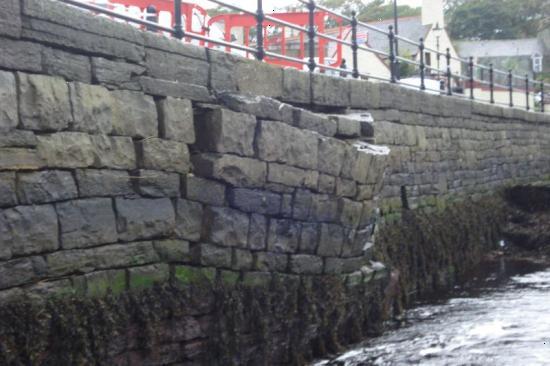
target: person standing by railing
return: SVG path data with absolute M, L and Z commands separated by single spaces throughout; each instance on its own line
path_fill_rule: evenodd
M 342 59 L 342 61 L 339 67 L 339 68 L 343 70 L 339 72 L 341 77 L 346 78 L 348 74 L 347 71 L 343 71 L 348 69 L 347 68 L 346 59 Z

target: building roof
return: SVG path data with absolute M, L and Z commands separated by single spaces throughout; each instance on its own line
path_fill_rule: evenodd
M 537 38 L 530 38 L 528 39 L 498 40 L 464 41 L 456 42 L 457 51 L 461 57 L 465 58 L 470 56 L 478 58 L 489 57 L 506 57 L 531 56 L 538 53 L 538 54 L 543 55 L 543 47 Z
M 421 16 L 411 16 L 407 17 L 402 17 L 398 18 L 398 34 L 415 42 L 419 42 L 420 37 L 426 37 L 431 28 L 431 25 L 422 25 L 422 20 Z M 380 51 L 389 52 L 389 45 L 388 36 L 385 34 L 370 30 L 368 32 L 368 42 L 369 46 Z M 418 52 L 418 47 L 406 42 L 400 41 L 398 44 L 400 54 L 407 53 L 414 55 Z M 384 20 L 375 22 L 370 22 L 367 24 L 388 32 L 388 26 L 395 24 L 393 19 Z M 358 28 L 364 28 L 360 26 Z

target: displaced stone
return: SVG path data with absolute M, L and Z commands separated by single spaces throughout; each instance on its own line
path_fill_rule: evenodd
M 52 205 L 43 205 L 41 206 L 20 206 L 4 210 L 0 212 L 0 259 L 8 259 L 14 256 L 18 256 L 52 251 L 59 249 L 58 222 L 57 215 Z
M 42 277 L 45 273 L 46 265 L 42 257 L 33 257 L 31 258 L 27 258 L 15 259 L 11 261 L 0 263 L 0 289 L 3 289 L 11 287 L 18 286 L 28 283 L 37 278 Z
M 116 220 L 111 198 L 97 198 L 95 199 L 88 199 L 76 200 L 57 204 L 56 207 L 60 222 L 61 244 L 63 249 L 83 248 L 103 244 L 116 242 L 118 238 L 116 227 Z
M 349 179 L 352 179 L 361 184 L 367 183 L 367 178 L 372 159 L 372 155 L 364 151 L 359 150 L 354 146 L 348 148 L 346 152 L 345 158 L 342 167 L 342 176 Z
M 217 268 L 231 268 L 232 260 L 232 253 L 231 248 L 223 247 L 205 243 L 201 243 L 199 244 L 195 244 L 192 248 L 192 252 L 193 260 L 199 263 L 204 266 L 211 266 Z
M 2 107 L 0 111 L 0 132 L 3 134 L 8 131 L 12 130 L 17 127 L 19 122 L 17 92 L 15 78 L 12 73 L 4 72 L 0 71 L 0 104 Z M 0 20 L 0 30 L 2 26 L 2 20 Z
M 228 92 L 222 92 L 217 95 L 218 99 L 225 105 L 234 111 L 241 112 L 256 116 L 258 118 L 274 120 L 280 121 L 284 119 L 283 115 L 284 109 L 282 103 L 272 98 L 249 94 L 240 94 Z M 291 120 L 291 114 L 287 119 Z
M 199 203 L 181 199 L 176 200 L 176 235 L 180 238 L 192 241 L 198 241 L 201 236 L 203 210 L 203 206 Z
M 48 48 L 44 47 L 43 49 L 42 56 L 44 72 L 50 75 L 63 77 L 68 80 L 80 81 L 86 83 L 91 83 L 91 66 L 89 57 L 63 51 L 56 49 Z
M 121 88 L 131 90 L 140 90 L 140 86 L 137 78 L 145 73 L 145 67 L 138 65 L 124 62 L 114 61 L 99 57 L 92 57 L 91 62 L 94 82 L 95 81 L 110 88 Z
M 155 241 L 153 245 L 161 260 L 164 261 L 169 262 L 188 263 L 191 259 L 190 246 L 188 241 L 182 240 L 164 240 L 162 241 Z
M 84 132 L 107 134 L 111 133 L 113 128 L 112 122 L 113 118 L 113 101 L 110 93 L 106 88 L 96 85 L 91 85 L 77 82 L 69 84 L 70 90 L 71 103 L 73 110 L 74 121 L 71 129 Z
M 211 242 L 224 246 L 246 248 L 249 229 L 249 219 L 248 215 L 244 214 L 239 211 L 228 208 L 212 207 L 207 207 L 205 210 L 204 220 L 205 236 Z
M 267 219 L 265 216 L 257 214 L 252 214 L 250 218 L 250 226 L 248 236 L 248 247 L 252 250 L 266 250 L 267 230 Z
M 0 207 L 13 206 L 17 204 L 16 187 L 15 183 L 16 179 L 15 172 L 0 172 Z
M 267 178 L 269 182 L 277 183 L 289 186 L 298 187 L 304 187 L 312 189 L 317 189 L 319 174 L 316 170 L 305 170 L 291 166 L 273 163 L 269 163 L 268 166 L 268 174 Z
M 163 140 L 156 138 L 142 140 L 137 143 L 138 150 L 141 155 L 140 167 L 147 169 L 169 171 L 171 172 L 186 173 L 190 170 L 190 160 L 188 147 L 185 143 L 176 141 Z
M 178 197 L 180 194 L 180 175 L 176 173 L 169 173 L 151 170 L 139 170 L 135 179 L 135 185 L 140 195 L 147 197 Z
M 67 128 L 72 121 L 72 117 L 68 86 L 64 79 L 39 75 L 34 75 L 18 73 L 19 105 L 19 109 L 22 126 L 27 129 L 42 131 L 58 131 Z
M 344 142 L 335 139 L 327 138 L 321 138 L 319 141 L 318 164 L 317 169 L 321 172 L 335 176 L 339 176 L 344 159 L 347 146 Z
M 168 281 L 169 277 L 169 266 L 166 264 L 153 264 L 153 265 L 131 268 L 128 271 L 128 281 L 130 289 L 137 290 L 144 289 L 152 287 L 156 283 L 162 283 Z
M 299 254 L 295 255 L 290 255 L 290 272 L 298 274 L 318 274 L 322 273 L 323 269 L 323 259 L 317 256 L 304 254 Z
M 323 115 L 317 114 L 304 109 L 296 109 L 294 112 L 294 122 L 295 126 L 304 129 L 315 131 L 322 135 L 329 137 L 332 137 L 336 134 L 338 125 L 336 122 L 330 119 Z
M 280 213 L 281 205 L 281 195 L 267 191 L 263 191 L 241 188 L 230 189 L 228 198 L 231 206 L 246 212 L 270 215 L 276 215 Z
M 232 267 L 236 270 L 252 270 L 254 263 L 254 259 L 252 254 L 249 250 L 237 249 L 233 249 L 233 262 Z
M 251 156 L 255 153 L 253 147 L 256 123 L 256 118 L 248 114 L 235 112 L 225 109 L 215 109 L 205 111 L 195 120 L 195 128 L 197 132 L 197 141 L 196 145 L 199 150 L 208 152 L 231 153 L 244 156 Z
M 254 267 L 256 270 L 270 272 L 286 272 L 288 264 L 288 254 L 281 254 L 265 252 L 259 252 L 255 254 L 255 265 Z
M 185 195 L 188 199 L 216 206 L 223 206 L 225 203 L 225 186 L 218 182 L 202 178 L 192 175 L 187 175 L 185 185 Z
M 321 256 L 329 256 L 336 257 L 340 255 L 342 249 L 344 238 L 343 229 L 339 225 L 331 224 L 321 224 L 321 228 L 319 244 L 317 254 Z
M 320 229 L 319 224 L 313 223 L 303 223 L 302 225 L 301 232 L 299 250 L 300 253 L 312 254 L 316 253 L 319 240 L 319 233 Z
M 25 204 L 30 204 L 45 203 L 76 198 L 78 194 L 77 188 L 71 173 L 66 171 L 48 170 L 50 171 L 44 171 L 18 174 L 18 182 L 17 193 L 20 203 Z
M 32 131 L 18 130 L 12 130 L 7 132 L 3 132 L 0 136 L 0 148 L 5 147 L 28 147 L 32 148 L 37 146 L 37 140 L 35 135 Z
M 193 111 L 191 101 L 184 99 L 177 99 L 170 97 L 165 98 L 157 103 L 159 115 L 159 129 L 160 137 L 166 139 L 179 141 L 191 144 L 195 142 L 195 135 Z
M 361 128 L 360 121 L 356 119 L 348 118 L 344 117 L 346 116 L 335 115 L 328 117 L 337 124 L 337 135 L 342 137 L 351 138 L 360 136 L 361 132 Z
M 96 149 L 91 140 L 90 136 L 84 133 L 76 132 L 60 132 L 55 134 L 38 136 L 38 144 L 37 148 L 39 155 L 46 163 L 48 167 L 69 168 L 82 168 L 92 166 L 95 160 L 96 153 Z
M 175 230 L 175 215 L 174 208 L 168 198 L 156 199 L 132 199 L 116 198 L 117 224 L 120 239 L 124 241 L 130 241 L 170 235 Z
M 273 252 L 282 253 L 295 253 L 297 250 L 299 245 L 300 231 L 300 224 L 293 221 L 284 219 L 279 220 L 277 219 L 271 219 L 269 227 L 268 244 L 268 250 Z
M 153 98 L 138 92 L 125 91 L 121 90 L 110 92 L 113 99 L 113 132 L 117 135 L 146 138 L 147 137 L 158 137 L 158 119 L 156 107 Z
M 0 66 L 3 68 L 20 71 L 38 72 L 42 72 L 42 57 L 41 55 L 42 45 L 35 43 L 11 40 L 0 36 Z
M 76 170 L 76 178 L 79 190 L 80 196 L 83 197 L 119 196 L 127 196 L 135 194 L 131 184 L 129 174 L 125 171 L 108 170 L 86 169 Z
M 271 162 L 279 162 L 307 169 L 316 169 L 318 162 L 318 135 L 313 132 L 305 130 L 301 130 L 283 123 L 271 121 L 261 121 L 257 139 L 258 156 L 263 160 Z
M 209 178 L 213 178 L 222 180 L 235 186 L 244 187 L 261 187 L 265 184 L 267 172 L 267 163 L 253 159 L 240 157 L 232 155 L 204 154 L 192 156 L 193 165 L 197 175 L 203 176 Z

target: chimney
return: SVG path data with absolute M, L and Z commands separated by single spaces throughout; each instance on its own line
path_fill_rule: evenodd
M 422 0 L 422 25 L 428 25 L 432 24 L 434 26 L 438 25 L 441 29 L 445 27 L 444 15 L 444 11 L 443 0 Z

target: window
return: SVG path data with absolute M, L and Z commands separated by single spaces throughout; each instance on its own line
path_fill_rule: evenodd
M 431 66 L 431 53 L 429 52 L 425 52 L 425 64 L 429 66 Z
M 543 58 L 541 55 L 537 54 L 536 54 L 532 56 L 533 68 L 533 72 L 539 73 L 542 72 L 542 62 Z

